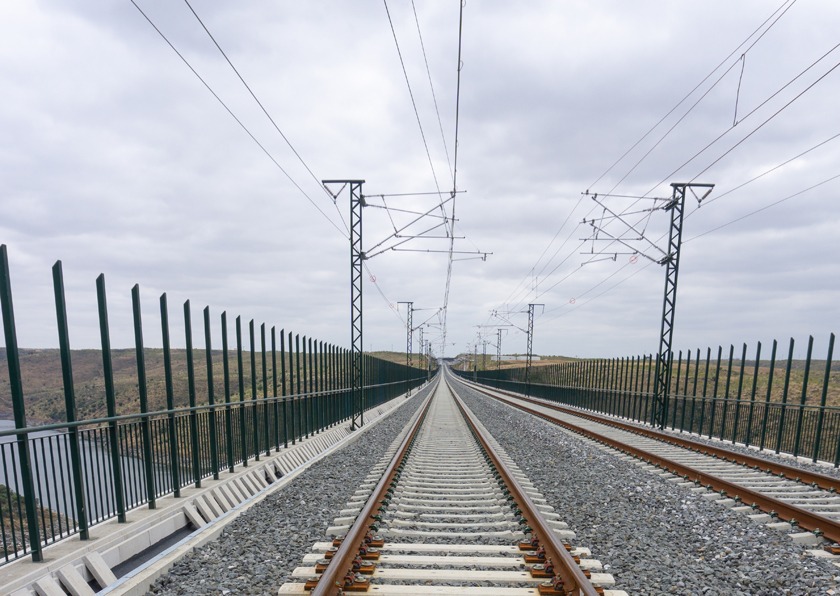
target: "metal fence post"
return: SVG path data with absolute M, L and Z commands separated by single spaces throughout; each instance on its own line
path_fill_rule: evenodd
M 8 262 L 7 248 L 4 243 L 0 248 L 0 305 L 2 312 L 6 351 L 16 430 L 26 428 L 25 405 L 13 307 L 10 276 Z M 22 491 L 24 499 L 31 557 L 35 563 L 43 560 L 37 514 L 37 508 L 31 464 L 28 433 L 16 434 L 16 438 L 21 470 Z
M 808 346 L 802 385 L 801 397 L 798 412 L 793 452 L 794 458 L 800 454 L 801 438 L 804 414 L 804 406 L 806 402 L 809 377 L 813 345 L 813 336 L 809 336 Z
M 745 366 L 745 362 L 747 350 L 747 344 L 743 342 L 742 355 L 740 361 L 740 369 L 738 381 L 738 387 L 736 396 L 735 415 L 733 425 L 731 442 L 734 444 L 736 441 L 740 414 Z
M 210 405 L 209 416 L 210 451 L 212 472 L 215 480 L 219 479 L 219 460 L 216 421 L 215 394 L 212 352 L 212 345 L 210 325 L 210 313 L 209 306 L 206 306 L 203 312 L 204 316 L 205 345 L 207 376 L 207 388 L 208 404 Z
M 292 445 L 296 444 L 296 439 L 297 435 L 296 430 L 296 409 L 295 396 L 298 392 L 295 391 L 295 380 L 300 376 L 295 374 L 293 347 L 293 333 L 290 331 L 288 335 L 289 358 L 288 367 L 290 377 L 289 380 L 289 390 L 290 396 L 289 401 L 290 411 L 289 415 L 290 419 L 290 426 L 292 441 Z
M 277 364 L 276 341 L 276 329 L 273 325 L 271 328 L 271 343 L 272 365 L 273 401 L 274 434 L 275 452 L 279 452 L 280 448 L 279 417 L 279 402 L 278 383 Z
M 776 451 L 777 455 L 780 451 L 783 437 L 783 432 L 786 415 L 786 407 L 789 391 L 791 370 L 794 351 L 794 338 L 790 338 L 788 356 L 786 366 L 785 377 L 782 398 L 782 403 L 781 407 L 779 425 L 777 433 Z
M 156 509 L 156 489 L 154 479 L 154 465 L 150 421 L 148 415 L 148 398 L 141 311 L 139 285 L 135 284 L 132 290 L 132 300 L 134 324 L 136 357 L 138 380 L 138 387 L 140 411 L 143 416 L 140 421 L 143 447 L 144 473 L 147 500 L 149 509 Z
M 830 381 L 830 377 L 835 339 L 835 333 L 830 334 L 823 384 L 820 407 L 818 418 L 817 427 L 812 459 L 815 463 L 818 458 L 823 428 L 825 408 L 827 399 L 828 387 Z
M 768 378 L 767 389 L 765 397 L 764 411 L 759 449 L 763 451 L 765 446 L 766 433 L 770 408 L 770 402 L 772 390 L 776 359 L 777 347 L 777 341 L 773 340 Z
M 57 261 L 53 267 L 53 276 L 55 300 L 65 399 L 65 407 L 67 422 L 71 423 L 76 422 L 76 406 L 72 366 L 62 268 L 61 261 Z M 83 476 L 83 470 L 79 445 L 78 428 L 73 426 L 68 429 L 68 444 L 69 442 L 74 495 L 76 522 L 81 540 L 89 540 L 87 508 L 84 491 Z
M 259 437 L 258 395 L 257 386 L 256 359 L 255 330 L 254 318 L 249 321 L 250 359 L 251 397 L 251 403 L 253 407 L 251 431 L 253 434 L 254 460 L 259 461 L 260 454 Z
M 103 373 L 105 384 L 107 416 L 112 419 L 108 425 L 108 432 L 114 488 L 118 522 L 123 524 L 126 520 L 123 480 L 117 421 L 113 420 L 116 416 L 116 406 L 111 355 L 104 273 L 100 275 L 96 281 L 103 365 Z
M 160 297 L 162 340 L 167 405 L 169 454 L 170 458 L 170 471 L 174 497 L 181 497 L 179 446 L 174 409 L 174 391 L 172 374 L 170 340 L 169 329 L 167 296 L 164 292 Z
M 235 463 L 233 449 L 233 430 L 231 408 L 230 374 L 228 334 L 226 310 L 221 315 L 222 337 L 223 367 L 223 377 L 225 396 L 225 444 L 229 471 L 233 474 L 235 467 Z
M 261 323 L 260 329 L 261 343 L 261 357 L 262 373 L 263 395 L 263 402 L 262 406 L 263 414 L 263 424 L 265 455 L 270 456 L 271 450 L 270 448 L 271 444 L 269 434 L 269 430 L 270 426 L 269 422 L 268 391 L 267 366 L 266 339 L 266 328 L 265 323 Z
M 280 355 L 281 377 L 280 382 L 282 399 L 283 433 L 283 440 L 284 448 L 288 448 L 288 428 L 287 399 L 286 363 L 285 336 L 285 330 L 281 328 L 280 335 Z
M 748 420 L 745 441 L 745 445 L 749 447 L 752 436 L 752 428 L 754 412 L 756 394 L 761 352 L 761 344 L 760 340 L 757 344 L 756 356 L 754 368 L 752 385 L 750 395 L 750 404 L 748 414 Z
M 246 420 L 246 413 L 242 346 L 241 316 L 236 316 L 235 323 L 237 358 L 237 362 L 239 401 L 239 417 L 240 439 L 240 446 L 243 466 L 247 467 L 248 463 Z
M 201 474 L 198 427 L 195 379 L 190 305 L 190 301 L 186 300 L 183 305 L 185 328 L 188 392 L 190 410 L 189 417 L 191 454 L 193 480 L 196 488 L 201 488 Z
M 296 385 L 295 392 L 298 397 L 298 405 L 297 410 L 298 420 L 297 419 L 298 434 L 302 440 L 303 437 L 303 419 L 302 415 L 305 404 L 301 401 L 303 399 L 301 389 L 300 366 L 300 334 L 295 334 L 295 377 Z M 304 345 L 306 341 L 304 338 Z

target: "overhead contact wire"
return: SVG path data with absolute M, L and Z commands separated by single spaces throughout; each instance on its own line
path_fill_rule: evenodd
M 306 192 L 282 166 L 266 148 L 244 124 L 181 53 L 134 0 L 129 0 L 164 41 L 189 69 L 227 112 L 272 162 L 330 224 L 338 230 L 344 237 L 349 238 L 346 234 L 315 202 Z

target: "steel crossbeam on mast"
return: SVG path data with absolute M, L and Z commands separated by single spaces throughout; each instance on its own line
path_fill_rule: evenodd
M 364 390 L 363 325 L 363 268 L 366 257 L 363 250 L 362 237 L 363 208 L 365 203 L 362 187 L 365 181 L 356 179 L 349 180 L 322 180 L 323 185 L 335 200 L 345 187 L 349 187 L 350 199 L 350 253 L 351 275 L 351 349 L 350 360 L 351 412 L 351 431 L 364 425 L 364 412 L 366 405 Z M 341 185 L 336 192 L 330 189 L 329 185 Z
M 619 213 L 609 208 L 595 194 L 591 197 L 604 209 L 604 217 L 583 222 L 592 225 L 594 232 L 591 238 L 593 245 L 592 255 L 610 255 L 615 261 L 618 254 L 631 254 L 635 260 L 637 254 L 659 265 L 665 265 L 666 271 L 659 342 L 654 378 L 654 393 L 649 422 L 660 429 L 664 428 L 668 413 L 668 398 L 671 386 L 672 345 L 676 307 L 677 287 L 686 195 L 689 190 L 699 205 L 713 190 L 714 184 L 689 182 L 685 183 L 671 183 L 672 193 L 671 199 L 644 197 L 625 197 L 638 200 L 649 199 L 656 203 L 655 207 L 635 212 L 623 211 Z M 645 235 L 645 229 L 639 229 L 625 219 L 628 214 L 651 213 L 661 210 L 667 211 L 671 215 L 666 251 L 659 247 Z M 597 240 L 630 248 L 631 253 L 608 252 L 595 252 L 594 244 Z M 630 238 L 612 234 L 604 228 L 605 222 L 617 221 L 624 225 L 634 236 Z M 655 249 L 655 256 L 646 253 L 641 247 Z M 603 259 L 591 259 L 589 263 Z

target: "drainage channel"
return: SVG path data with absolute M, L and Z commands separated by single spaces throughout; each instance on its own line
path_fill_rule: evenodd
M 403 441 L 404 460 L 396 447 L 373 467 L 366 481 L 326 533 L 334 540 L 316 543 L 292 576 L 295 580 L 280 587 L 280 594 L 336 594 L 358 590 L 381 594 L 480 594 L 490 596 L 515 596 L 527 594 L 606 594 L 618 596 L 625 592 L 609 589 L 615 582 L 585 547 L 573 546 L 575 534 L 476 420 L 472 430 L 461 411 L 465 407 L 458 403 L 446 383 L 441 382 L 420 418 L 421 426 Z M 355 550 L 356 530 L 364 537 L 347 574 L 340 567 L 346 550 Z M 573 569 L 564 568 L 567 559 Z

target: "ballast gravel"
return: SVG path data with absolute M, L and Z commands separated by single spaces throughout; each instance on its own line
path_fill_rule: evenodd
M 827 560 L 813 558 L 784 534 L 751 521 L 746 516 L 727 509 L 553 426 L 457 384 L 458 393 L 577 535 L 576 544 L 591 548 L 593 557 L 604 563 L 604 571 L 614 575 L 617 589 L 640 595 L 680 594 L 747 596 L 834 594 L 840 570 Z
M 217 539 L 193 551 L 174 565 L 169 572 L 154 583 L 147 594 L 168 595 L 222 594 L 227 595 L 276 595 L 280 586 L 290 580 L 292 571 L 301 565 L 303 556 L 308 553 L 315 542 L 325 540 L 327 529 L 364 480 L 370 469 L 382 456 L 421 404 L 431 388 L 427 386 L 412 397 L 410 401 L 365 432 L 363 437 L 311 466 L 286 486 L 268 496 L 228 525 Z

